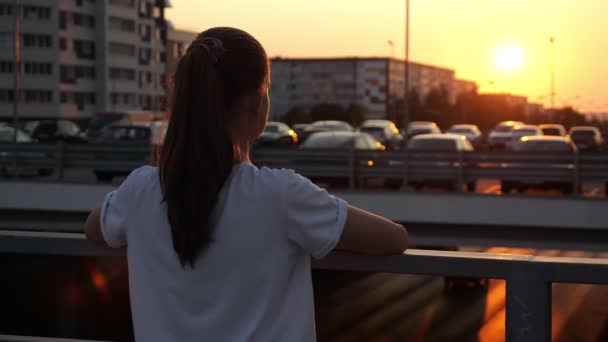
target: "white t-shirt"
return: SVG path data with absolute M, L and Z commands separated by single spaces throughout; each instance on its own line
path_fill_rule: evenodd
M 166 207 L 160 185 L 157 168 L 143 167 L 133 171 L 120 187 L 105 197 L 101 213 L 101 228 L 105 241 L 112 247 L 127 247 L 130 299 L 136 341 L 315 341 L 313 292 L 311 277 L 311 257 L 322 258 L 334 248 L 340 238 L 347 214 L 347 203 L 329 194 L 305 178 L 289 170 L 259 169 L 250 164 L 241 163 L 234 166 L 232 173 L 221 193 L 222 210 L 216 210 L 217 223 L 213 229 L 212 241 L 207 249 L 196 261 L 194 269 L 182 267 L 173 248 Z

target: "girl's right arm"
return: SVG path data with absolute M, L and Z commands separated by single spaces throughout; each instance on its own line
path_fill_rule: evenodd
M 349 205 L 348 208 L 346 221 L 340 238 L 335 248 L 337 250 L 374 255 L 381 255 L 400 254 L 408 248 L 408 235 L 406 229 L 401 225 L 382 217 L 358 208 Z

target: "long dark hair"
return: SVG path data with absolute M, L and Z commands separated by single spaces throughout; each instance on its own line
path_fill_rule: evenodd
M 174 248 L 183 267 L 189 266 L 193 268 L 197 257 L 208 245 L 212 239 L 211 214 L 216 206 L 218 195 L 230 173 L 238 151 L 232 140 L 230 129 L 236 104 L 246 95 L 261 92 L 269 74 L 268 58 L 262 45 L 248 33 L 234 28 L 220 27 L 210 29 L 199 34 L 179 62 L 174 78 L 173 96 L 168 128 L 158 160 L 160 179 L 168 212 Z

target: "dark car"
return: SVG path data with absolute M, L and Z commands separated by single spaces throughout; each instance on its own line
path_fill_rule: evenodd
M 301 142 L 305 142 L 309 136 L 315 133 L 320 132 L 340 131 L 347 132 L 351 132 L 355 130 L 349 123 L 341 121 L 335 120 L 324 120 L 314 122 L 304 129 L 302 133 L 299 137 Z
M 9 150 L 0 150 L 0 174 L 12 174 L 14 171 L 13 160 L 14 154 Z M 0 144 L 11 144 L 15 142 L 15 130 L 13 126 L 5 125 L 0 125 Z M 33 151 L 29 152 L 25 151 L 21 151 L 19 154 L 20 157 L 30 159 L 30 161 L 51 158 L 53 157 L 47 153 L 38 151 Z M 41 176 L 46 176 L 52 173 L 52 169 L 46 168 L 39 168 L 22 165 L 18 165 L 18 172 L 24 172 L 32 171 L 39 174 Z M 37 141 L 24 131 L 20 129 L 17 129 L 16 143 L 21 144 L 35 144 Z
M 524 170 L 527 169 L 543 169 L 552 174 L 563 172 L 569 173 L 574 170 L 574 164 L 570 161 L 574 158 L 570 158 L 578 149 L 569 137 L 551 136 L 528 136 L 522 138 L 514 148 L 514 151 L 520 153 L 541 154 L 544 156 L 556 155 L 554 156 L 565 155 L 567 162 L 557 162 L 552 164 L 542 163 L 513 163 L 515 162 L 501 164 L 505 170 L 514 169 Z M 528 180 L 513 180 L 503 179 L 501 182 L 501 193 L 509 193 L 514 189 L 521 192 L 528 188 L 551 189 L 558 189 L 564 194 L 568 195 L 573 193 L 574 189 L 574 185 L 571 180 L 565 181 L 547 181 L 546 179 Z
M 474 151 L 473 147 L 466 137 L 462 135 L 452 134 L 425 134 L 415 136 L 410 139 L 407 147 L 410 157 L 409 164 L 410 168 L 418 168 L 426 170 L 435 170 L 452 169 L 464 166 L 449 157 L 455 156 L 459 153 L 470 152 Z M 424 173 L 410 177 L 409 183 L 417 192 L 425 185 L 437 186 L 452 190 L 456 188 L 457 182 L 451 175 L 447 177 L 443 176 L 438 176 L 434 177 Z M 476 186 L 476 182 L 473 180 L 466 183 L 467 191 L 475 191 Z M 437 156 L 436 160 L 432 159 Z M 449 173 L 454 174 L 451 170 Z
M 369 134 L 360 132 L 336 131 L 338 132 L 317 132 L 310 136 L 300 147 L 303 150 L 330 150 L 337 151 L 351 149 L 359 151 L 374 151 L 381 152 L 386 149 L 379 141 Z M 324 168 L 333 164 L 342 165 L 344 161 L 334 160 L 329 160 L 326 158 L 319 158 L 312 156 L 309 158 L 297 160 L 296 163 L 308 167 L 314 165 L 318 165 L 320 169 Z M 342 175 L 322 176 L 317 176 L 311 177 L 314 181 L 321 182 L 326 182 L 332 185 L 344 185 L 348 183 L 349 175 L 346 173 Z M 372 160 L 366 159 L 359 161 L 361 167 L 373 167 L 375 162 Z
M 402 144 L 403 138 L 399 133 L 399 130 L 393 122 L 389 120 L 367 120 L 360 126 L 359 131 L 370 134 L 380 141 L 382 144 L 391 150 L 399 150 Z
M 268 122 L 264 130 L 260 135 L 256 142 L 260 145 L 273 145 L 292 146 L 298 144 L 298 137 L 296 133 L 287 125 L 283 123 L 279 122 Z
M 104 129 L 109 126 L 114 125 L 124 125 L 145 124 L 149 124 L 155 120 L 154 112 L 133 110 L 131 111 L 101 112 L 95 113 L 90 122 L 86 133 L 89 140 L 94 141 L 98 140 Z
M 566 134 L 566 130 L 563 125 L 559 124 L 542 124 L 538 126 L 542 132 L 542 135 L 551 136 L 565 136 Z
M 603 137 L 599 129 L 595 127 L 591 126 L 577 126 L 570 128 L 569 135 L 572 140 L 580 151 L 598 151 L 603 149 L 604 141 Z
M 152 150 L 147 150 L 155 143 L 154 138 L 153 129 L 147 125 L 117 125 L 104 128 L 100 135 L 95 141 L 96 144 L 113 145 L 119 148 L 120 146 L 139 147 L 147 147 L 140 150 L 123 152 L 119 153 L 114 151 L 110 152 L 99 152 L 95 159 L 109 162 L 114 161 L 120 162 L 129 161 L 136 163 L 141 162 L 142 166 L 150 156 Z M 112 167 L 100 167 L 93 170 L 98 181 L 110 181 L 117 176 L 125 176 L 129 174 L 131 170 L 116 169 Z M 107 151 L 111 151 L 110 147 Z
M 68 120 L 58 119 L 60 120 L 43 120 L 36 123 L 32 131 L 32 137 L 36 139 L 37 141 L 45 143 L 55 143 L 59 142 L 74 143 L 85 143 L 87 140 L 84 133 L 82 132 L 77 124 Z

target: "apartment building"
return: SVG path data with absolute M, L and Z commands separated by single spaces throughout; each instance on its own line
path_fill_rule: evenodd
M 196 37 L 198 33 L 184 30 L 179 30 L 171 27 L 168 32 L 167 51 L 167 75 L 171 75 L 175 73 L 178 63 L 181 58 L 185 53 L 187 49 L 191 43 Z
M 166 54 L 167 26 L 163 10 L 170 4 L 165 0 L 20 0 L 20 91 L 19 117 L 24 118 L 54 118 L 61 117 L 84 121 L 96 112 L 142 109 L 162 112 L 165 104 Z M 15 9 L 11 0 L 0 0 L 0 84 L 0 118 L 11 116 L 14 99 L 14 19 Z
M 309 58 L 293 59 L 273 58 L 271 62 L 271 118 L 278 118 L 294 107 L 299 106 L 309 108 L 317 104 L 326 103 L 340 104 L 346 106 L 350 104 L 358 104 L 365 107 L 369 119 L 385 118 L 390 104 L 403 100 L 405 91 L 405 61 L 389 58 Z M 410 63 L 409 78 L 409 89 L 417 92 L 422 98 L 435 88 L 446 87 L 452 100 L 456 95 L 455 80 L 455 70 L 417 63 Z

